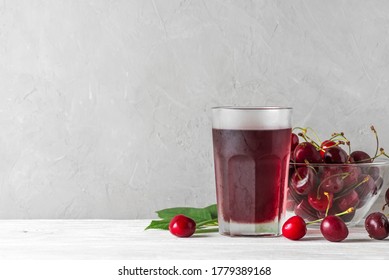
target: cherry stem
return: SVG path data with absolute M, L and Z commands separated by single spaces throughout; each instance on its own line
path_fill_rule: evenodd
M 317 196 L 320 200 L 320 189 L 323 183 L 324 183 L 328 180 L 334 177 L 341 176 L 341 180 L 343 180 L 348 177 L 351 173 L 349 172 L 344 172 L 342 173 L 334 174 L 327 177 L 323 180 L 322 181 L 317 188 Z
M 379 149 L 379 140 L 377 131 L 376 131 L 374 126 L 372 124 L 370 128 L 372 130 L 375 136 L 376 140 L 376 148 L 375 157 L 374 155 L 373 160 L 377 157 Z
M 328 213 L 330 206 L 330 197 L 328 192 L 324 192 L 324 194 L 327 198 L 328 202 L 325 214 L 326 217 L 328 214 Z
M 209 220 L 197 223 L 198 224 L 195 226 L 200 227 L 207 225 L 217 226 L 218 224 L 218 220 L 217 218 L 215 219 Z
M 369 180 L 370 176 L 368 174 L 363 180 L 355 185 L 348 188 L 344 190 L 335 198 L 334 197 L 334 201 L 342 197 L 348 193 L 348 191 L 349 191 L 356 188 L 365 183 Z
M 340 213 L 335 214 L 335 216 L 340 216 L 351 213 L 356 209 L 353 207 L 351 207 L 346 210 Z M 324 218 L 320 218 L 322 219 L 318 219 L 313 221 L 306 222 L 307 225 L 310 225 L 311 224 L 320 222 L 324 220 Z
M 313 129 L 309 127 L 305 128 L 300 127 L 296 127 L 292 129 L 294 130 L 297 129 L 301 130 L 301 133 L 297 134 L 300 136 L 307 142 L 311 142 L 316 148 L 316 149 L 320 150 L 320 145 L 316 142 L 310 137 L 307 134 L 308 130 L 311 130 L 314 135 L 319 143 L 321 143 L 320 139 L 316 133 Z
M 217 232 L 219 231 L 218 227 L 214 227 L 216 228 L 209 228 L 201 229 L 197 229 L 195 232 L 195 234 L 208 233 Z

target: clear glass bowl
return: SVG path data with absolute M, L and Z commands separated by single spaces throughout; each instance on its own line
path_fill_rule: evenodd
M 322 163 L 318 164 L 290 163 L 289 176 L 286 207 L 288 216 L 299 215 L 307 221 L 313 221 L 325 217 L 326 215 L 333 215 L 342 213 L 352 208 L 352 212 L 339 216 L 350 226 L 354 226 L 361 222 L 379 196 L 382 191 L 387 189 L 389 181 L 389 160 L 377 160 L 372 163 L 348 164 L 328 164 Z

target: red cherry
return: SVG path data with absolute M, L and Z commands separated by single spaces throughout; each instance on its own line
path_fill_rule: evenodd
M 342 190 L 344 185 L 344 181 L 343 179 L 345 176 L 340 169 L 336 168 L 332 168 L 328 167 L 329 168 L 323 168 L 323 172 L 322 172 L 320 177 L 321 179 L 320 188 L 324 191 L 333 193 L 337 193 L 341 191 Z
M 194 220 L 186 216 L 182 215 L 177 215 L 170 221 L 169 226 L 169 231 L 174 235 L 178 237 L 189 237 L 194 234 L 194 233 L 196 229 L 196 224 Z
M 374 212 L 367 216 L 365 220 L 365 228 L 371 238 L 377 239 L 380 240 L 385 239 L 389 234 L 389 223 L 387 217 L 382 213 L 378 212 Z
M 299 144 L 295 147 L 294 153 L 294 157 L 295 162 L 300 163 L 304 163 L 307 161 L 310 163 L 320 163 L 323 161 L 321 156 L 320 155 L 319 151 L 317 151 L 315 147 L 312 143 L 307 142 L 303 142 Z
M 389 188 L 388 188 L 385 193 L 385 202 L 387 202 L 383 205 L 382 210 L 384 210 L 386 206 L 387 207 L 389 204 Z
M 347 238 L 349 232 L 347 227 L 343 220 L 336 216 L 326 216 L 321 223 L 320 230 L 325 239 L 332 242 L 339 242 Z
M 331 147 L 336 146 L 336 143 L 334 141 L 328 140 L 326 140 L 322 142 L 321 147 L 320 153 L 323 159 L 324 159 L 324 154 L 327 149 Z
M 350 162 L 357 163 L 370 163 L 372 162 L 372 158 L 365 152 L 361 151 L 355 151 L 350 154 Z
M 343 180 L 344 188 L 346 188 L 357 184 L 358 183 L 358 179 L 362 172 L 360 168 L 357 166 L 352 164 L 348 164 L 341 167 L 342 173 L 344 173 Z
M 300 195 L 305 195 L 309 193 L 316 185 L 316 177 L 315 173 L 312 168 L 311 168 L 307 166 L 304 166 L 297 168 L 293 174 L 290 180 L 290 187 L 292 187 L 295 192 Z
M 358 194 L 355 190 L 352 190 L 341 196 L 337 198 L 336 202 L 337 206 L 337 209 L 341 212 L 345 211 L 350 208 L 352 207 L 356 207 L 359 203 L 360 202 Z
M 292 155 L 295 149 L 299 143 L 299 139 L 297 135 L 294 133 L 292 133 L 291 136 L 291 151 Z
M 313 208 L 311 206 L 307 200 L 305 199 L 302 200 L 302 201 L 295 206 L 294 212 L 296 215 L 308 220 L 312 221 L 317 219 L 318 215 L 317 211 Z
M 299 216 L 293 216 L 290 218 L 283 224 L 282 231 L 283 236 L 289 239 L 294 240 L 298 240 L 305 236 L 307 230 L 305 221 Z
M 348 156 L 347 154 L 341 147 L 337 146 L 333 146 L 333 147 L 328 148 L 325 150 L 324 157 L 323 156 L 325 163 L 344 163 L 348 160 Z
M 362 174 L 358 177 L 358 182 L 361 183 L 360 185 L 355 188 L 355 190 L 358 194 L 360 202 L 359 203 L 357 207 L 358 208 L 359 208 L 363 207 L 376 190 L 376 185 L 373 179 L 370 175 Z
M 320 190 L 319 192 L 316 190 L 312 190 L 308 195 L 308 201 L 311 206 L 318 211 L 322 212 L 326 211 L 327 207 L 331 209 L 333 202 L 333 193 L 327 193 L 327 195 L 324 194 L 324 191 Z

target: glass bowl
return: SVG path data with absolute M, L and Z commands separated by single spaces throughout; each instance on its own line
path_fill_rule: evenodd
M 389 160 L 377 160 L 371 163 L 345 164 L 333 164 L 319 163 L 315 164 L 305 163 L 290 163 L 289 172 L 289 176 L 286 207 L 288 216 L 298 215 L 308 222 L 323 218 L 327 215 L 339 215 L 345 222 L 349 226 L 354 226 L 361 222 L 377 199 L 382 191 L 388 187 L 389 177 Z M 312 223 L 312 225 L 320 225 L 320 223 Z

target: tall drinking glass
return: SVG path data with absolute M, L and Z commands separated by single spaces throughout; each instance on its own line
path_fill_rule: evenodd
M 218 213 L 219 231 L 222 235 L 239 236 L 251 235 L 256 236 L 279 236 L 285 215 L 286 192 L 290 153 L 291 125 L 292 108 L 286 107 L 214 107 L 212 111 L 212 129 Z

